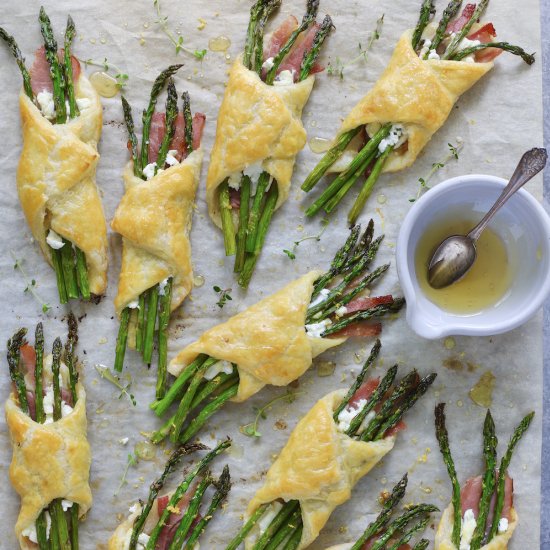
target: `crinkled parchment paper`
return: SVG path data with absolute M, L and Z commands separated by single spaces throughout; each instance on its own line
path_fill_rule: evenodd
M 203 332 L 312 268 L 325 267 L 347 233 L 345 216 L 353 196 L 334 215 L 320 241 L 308 240 L 300 244 L 293 262 L 282 252 L 296 240 L 319 232 L 321 219 L 305 220 L 302 209 L 311 201 L 298 187 L 319 158 L 308 147 L 299 155 L 290 200 L 276 213 L 262 256 L 248 293 L 240 292 L 233 278 L 231 260 L 224 263 L 222 237 L 206 215 L 204 183 L 217 115 L 230 63 L 243 48 L 250 0 L 162 0 L 162 8 L 171 29 L 191 48 L 207 48 L 209 39 L 224 35 L 231 39 L 228 56 L 210 51 L 202 63 L 174 48 L 157 24 L 153 0 L 61 0 L 45 5 L 60 38 L 64 30 L 66 13 L 72 13 L 78 32 L 74 50 L 81 59 L 109 60 L 130 76 L 125 90 L 138 124 L 154 78 L 168 63 L 185 62 L 176 79 L 178 89 L 190 91 L 193 107 L 208 116 L 203 143 L 206 153 L 192 234 L 195 273 L 206 279 L 173 317 L 170 332 L 170 355 Z M 381 376 L 392 363 L 439 373 L 433 389 L 406 417 L 408 429 L 399 435 L 395 450 L 357 486 L 352 499 L 335 512 L 312 548 L 322 549 L 334 543 L 355 540 L 378 511 L 377 496 L 409 470 L 410 482 L 406 501 L 431 501 L 443 509 L 450 499 L 450 486 L 433 433 L 433 406 L 446 400 L 451 442 L 461 480 L 483 471 L 481 429 L 485 410 L 472 402 L 467 393 L 486 370 L 496 375 L 493 409 L 502 448 L 519 419 L 532 408 L 538 412 L 535 422 L 516 452 L 510 471 L 515 480 L 515 502 L 521 519 L 511 549 L 537 548 L 539 539 L 542 337 L 540 316 L 509 334 L 486 338 L 459 338 L 429 342 L 414 335 L 401 317 L 384 325 L 381 358 L 375 372 Z M 485 173 L 508 177 L 525 149 L 542 144 L 541 59 L 530 68 L 515 57 L 504 53 L 487 76 L 460 99 L 444 128 L 440 130 L 411 169 L 381 178 L 360 221 L 374 218 L 377 231 L 387 234 L 377 262 L 392 261 L 398 229 L 418 190 L 418 179 L 428 173 L 432 164 L 446 158 L 449 145 L 460 136 L 465 143 L 459 160 L 450 162 L 432 178 L 430 185 L 462 173 Z M 81 527 L 81 548 L 102 548 L 133 500 L 146 497 L 149 483 L 161 472 L 168 448 L 158 448 L 155 459 L 129 468 L 127 484 L 114 496 L 132 447 L 144 438 L 139 432 L 153 429 L 161 423 L 147 408 L 154 393 L 154 371 L 148 372 L 134 352 L 128 352 L 125 371 L 131 375 L 138 406 L 134 406 L 93 370 L 96 363 L 112 366 L 117 328 L 112 301 L 116 291 L 121 245 L 118 235 L 110 235 L 109 291 L 100 304 L 74 304 L 74 311 L 81 317 L 79 354 L 84 363 L 83 377 L 88 394 L 89 437 L 93 454 L 91 478 L 95 504 Z M 319 378 L 315 366 L 300 379 L 294 403 L 277 402 L 260 425 L 261 438 L 254 440 L 239 433 L 239 426 L 254 419 L 253 409 L 284 393 L 285 389 L 267 388 L 242 405 L 228 404 L 201 435 L 207 444 L 230 434 L 235 450 L 214 463 L 214 472 L 229 462 L 234 483 L 226 509 L 209 526 L 202 548 L 222 549 L 239 527 L 246 505 L 299 418 L 322 396 L 335 388 L 348 388 L 372 342 L 351 341 L 315 361 L 335 361 L 334 375 Z M 44 320 L 48 345 L 65 331 L 66 308 L 55 305 L 47 316 L 25 289 L 26 283 L 13 266 L 12 250 L 41 295 L 50 304 L 58 303 L 54 274 L 45 263 L 26 226 L 16 193 L 15 173 L 22 142 L 17 101 L 21 81 L 18 70 L 5 47 L 0 47 L 2 109 L 0 123 L 2 132 L 0 226 L 2 241 L 0 257 L 0 299 L 4 312 L 0 321 L 0 339 L 3 343 L 21 325 L 33 330 L 37 320 Z M 378 17 L 386 13 L 382 35 L 369 56 L 346 69 L 343 80 L 320 73 L 303 118 L 309 137 L 332 138 L 341 120 L 381 73 L 401 32 L 417 23 L 419 0 L 321 0 L 320 13 L 330 12 L 337 28 L 326 44 L 324 61 L 355 58 L 359 42 L 365 45 Z M 128 157 L 119 97 L 104 100 L 104 125 L 97 176 L 108 221 L 123 193 L 121 174 Z M 500 38 L 535 51 L 540 50 L 538 1 L 493 0 L 484 20 L 494 22 Z M 41 40 L 37 19 L 40 1 L 5 0 L 0 7 L 0 24 L 16 36 L 29 64 Z M 2 481 L 1 548 L 16 549 L 13 529 L 20 502 L 7 480 L 11 449 L 4 419 L 0 420 L 0 466 Z M 375 289 L 377 293 L 400 292 L 394 266 Z M 277 21 L 291 13 L 302 17 L 305 1 L 285 0 Z M 213 287 L 232 288 L 232 300 L 220 310 Z M 0 396 L 6 400 L 10 386 L 6 363 L 2 361 Z M 539 177 L 527 186 L 540 199 L 542 181 Z M 447 2 L 438 2 L 439 14 Z M 128 436 L 126 447 L 118 441 Z

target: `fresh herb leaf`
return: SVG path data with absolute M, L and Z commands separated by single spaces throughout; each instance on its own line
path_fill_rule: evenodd
M 292 249 L 283 249 L 283 253 L 285 254 L 292 260 L 296 259 L 296 254 L 298 246 L 303 242 L 309 240 L 313 240 L 320 241 L 321 237 L 325 231 L 330 221 L 328 217 L 326 217 L 321 220 L 321 225 L 322 229 L 318 234 L 314 235 L 310 235 L 303 238 L 297 241 L 294 241 Z
M 283 249 L 283 252 L 292 260 L 294 260 L 296 257 L 295 253 L 287 249 Z
M 51 310 L 51 306 L 41 298 L 38 294 L 35 289 L 37 284 L 35 279 L 30 280 L 22 266 L 22 260 L 17 259 L 16 255 L 13 251 L 9 251 L 14 261 L 14 265 L 13 268 L 18 271 L 19 271 L 23 278 L 26 285 L 23 291 L 25 293 L 30 293 L 40 305 L 43 313 L 46 313 Z
M 127 396 L 133 405 L 136 406 L 136 400 L 133 394 L 129 392 L 132 383 L 131 378 L 126 385 L 123 385 L 120 380 L 120 377 L 116 376 L 107 366 L 96 364 L 95 367 L 96 370 L 102 378 L 108 381 L 114 385 L 120 391 L 119 398 L 121 400 L 123 396 Z
M 138 456 L 133 454 L 128 454 L 127 458 L 127 462 L 120 482 L 118 487 L 114 493 L 114 496 L 117 496 L 121 488 L 128 483 L 127 479 L 127 475 L 130 467 L 133 467 L 137 465 L 139 461 Z
M 121 90 L 125 87 L 129 78 L 128 74 L 123 72 L 120 68 L 113 64 L 109 62 L 105 57 L 103 61 L 95 60 L 90 58 L 86 60 L 78 60 L 88 65 L 99 67 L 103 69 L 103 71 L 111 76 L 116 80 L 118 89 Z
M 275 398 L 262 407 L 253 407 L 253 410 L 256 414 L 254 421 L 248 424 L 239 427 L 240 432 L 249 437 L 255 437 L 259 438 L 262 434 L 258 430 L 258 426 L 260 419 L 267 419 L 267 412 L 277 401 L 285 401 L 288 403 L 292 403 L 298 395 L 302 394 L 304 392 L 292 392 L 288 390 L 284 395 Z
M 232 299 L 231 295 L 229 293 L 233 290 L 230 288 L 222 289 L 222 288 L 214 284 L 213 289 L 218 295 L 219 297 L 217 304 L 219 308 L 223 308 L 227 301 L 231 301 Z

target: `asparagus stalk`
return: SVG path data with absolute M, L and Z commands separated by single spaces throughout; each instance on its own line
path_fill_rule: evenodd
M 165 131 L 158 153 L 155 172 L 156 173 L 158 169 L 162 169 L 165 164 L 168 151 L 175 132 L 175 125 L 178 114 L 178 108 L 177 104 L 178 98 L 176 88 L 173 79 L 169 78 L 168 80 L 165 121 Z
M 320 52 L 320 50 L 325 40 L 332 29 L 335 28 L 330 16 L 326 15 L 321 25 L 314 38 L 311 48 L 305 53 L 302 61 L 300 70 L 299 81 L 303 81 L 308 77 L 313 66 Z
M 452 543 L 458 548 L 460 544 L 461 526 L 462 519 L 461 512 L 461 504 L 460 485 L 458 481 L 457 475 L 449 444 L 448 432 L 446 427 L 445 408 L 445 404 L 441 403 L 435 406 L 435 419 L 436 435 L 443 458 L 451 481 L 452 487 L 453 525 L 451 539 Z
M 483 429 L 484 443 L 484 454 L 486 469 L 482 483 L 482 493 L 479 505 L 476 527 L 473 534 L 470 546 L 471 550 L 480 550 L 485 536 L 486 524 L 489 512 L 491 498 L 495 488 L 495 472 L 497 453 L 497 445 L 498 441 L 496 435 L 494 422 L 489 409 L 486 415 Z
M 193 480 L 204 470 L 213 459 L 231 445 L 231 440 L 227 439 L 220 444 L 200 461 L 185 477 L 183 481 L 178 487 L 172 495 L 166 508 L 161 515 L 157 523 L 151 532 L 149 540 L 145 550 L 154 550 L 157 541 L 162 528 L 166 523 L 171 512 L 188 489 Z
M 449 23 L 457 14 L 462 4 L 462 0 L 451 0 L 443 13 L 434 37 L 428 50 L 424 56 L 424 59 L 428 59 L 430 51 L 435 51 L 442 41 L 446 36 L 446 30 Z
M 170 65 L 166 70 L 165 70 L 159 74 L 154 83 L 151 92 L 149 103 L 147 109 L 143 111 L 142 121 L 143 125 L 142 134 L 141 153 L 140 155 L 141 169 L 145 168 L 148 163 L 148 147 L 151 123 L 158 97 L 169 79 L 183 66 L 182 64 Z
M 293 535 L 298 530 L 300 530 L 300 539 L 301 537 L 302 519 L 300 508 L 294 512 L 278 531 L 274 536 L 266 548 L 266 550 L 277 550 L 283 542 L 290 543 Z M 285 502 L 284 507 L 291 506 L 292 501 Z M 286 543 L 283 549 L 286 549 Z
M 185 139 L 186 151 L 189 155 L 193 150 L 193 121 L 191 112 L 190 99 L 189 93 L 186 91 L 182 93 L 183 107 L 183 111 L 185 126 Z
M 57 50 L 57 42 L 53 34 L 50 20 L 42 6 L 40 9 L 39 20 L 45 47 L 45 55 L 50 67 L 50 74 L 53 85 L 53 99 L 55 107 L 56 118 L 56 122 L 61 124 L 66 122 L 65 87 L 65 82 L 63 72 L 58 59 Z
M 412 550 L 425 550 L 428 548 L 429 544 L 429 540 L 425 539 L 421 539 L 413 548 Z
M 19 406 L 23 413 L 29 414 L 29 408 L 24 377 L 19 368 L 20 360 L 20 349 L 24 344 L 27 331 L 26 329 L 22 328 L 9 339 L 7 343 L 7 359 L 9 368 L 10 376 L 15 388 L 18 398 Z
M 258 23 L 258 19 L 263 9 L 263 4 L 264 0 L 259 0 L 251 7 L 250 16 L 245 45 L 243 57 L 243 63 L 248 69 L 252 70 L 253 68 L 251 62 L 255 50 L 256 28 Z
M 219 194 L 219 204 L 223 235 L 224 239 L 225 252 L 226 256 L 230 256 L 236 254 L 236 248 L 235 231 L 232 218 L 229 190 L 229 184 L 227 180 L 221 184 Z
M 143 358 L 147 365 L 151 363 L 153 348 L 154 331 L 156 322 L 158 306 L 159 288 L 156 286 L 148 290 L 148 295 L 147 316 L 144 335 L 143 348 Z
M 488 536 L 488 543 L 498 534 L 498 526 L 503 508 L 505 491 L 505 480 L 508 468 L 515 448 L 529 427 L 533 418 L 535 413 L 532 412 L 525 416 L 515 430 L 508 444 L 507 450 L 500 463 L 496 494 L 496 499 L 494 509 L 492 526 Z
M 265 195 L 270 184 L 276 185 L 272 180 L 270 174 L 264 171 L 260 176 L 257 183 L 257 187 L 250 213 L 248 221 L 246 242 L 245 247 L 246 252 L 253 253 L 256 247 L 256 240 L 257 226 L 263 210 L 262 206 L 264 201 Z
M 286 504 L 282 507 L 255 544 L 252 550 L 264 550 L 273 537 L 289 518 L 290 515 L 295 513 L 295 512 L 299 507 L 299 501 L 290 501 L 287 506 Z
M 148 291 L 144 291 L 139 297 L 138 302 L 138 309 L 136 329 L 136 350 L 143 353 L 144 333 L 145 326 L 146 320 L 146 314 L 147 312 L 146 307 Z
M 72 243 L 68 239 L 63 238 L 64 245 L 61 249 L 61 262 L 67 295 L 69 299 L 76 299 L 80 297 L 77 281 L 73 249 Z
M 433 0 L 423 0 L 421 7 L 419 19 L 412 36 L 412 47 L 415 51 L 419 47 L 423 32 L 433 16 L 436 11 L 435 6 Z
M 255 30 L 253 62 L 253 70 L 261 76 L 263 60 L 263 39 L 265 27 L 269 18 L 272 14 L 281 4 L 281 0 L 264 0 L 262 9 L 258 18 Z
M 56 282 L 58 289 L 59 298 L 61 304 L 66 304 L 68 301 L 68 297 L 66 288 L 65 284 L 64 275 L 62 264 L 62 254 L 60 249 L 50 249 L 51 259 L 55 271 L 56 277 Z
M 231 482 L 230 477 L 229 468 L 226 464 L 219 479 L 215 485 L 217 486 L 217 490 L 206 513 L 195 526 L 188 540 L 184 547 L 184 550 L 193 550 L 194 546 L 216 511 L 226 498 L 231 488 Z
M 208 449 L 203 444 L 194 444 L 192 445 L 182 445 L 177 447 L 172 453 L 167 461 L 163 472 L 160 477 L 151 484 L 147 500 L 139 515 L 135 520 L 133 526 L 129 544 L 129 550 L 135 550 L 137 545 L 138 537 L 142 530 L 146 520 L 153 506 L 153 503 L 164 486 L 167 478 L 175 469 L 181 461 L 183 457 L 196 451 Z
M 30 100 L 34 102 L 34 95 L 31 84 L 31 77 L 25 63 L 25 59 L 22 54 L 13 36 L 8 33 L 0 26 L 0 38 L 5 41 L 15 59 L 23 78 L 23 88 L 25 93 Z
M 249 176 L 243 175 L 241 180 L 240 191 L 239 222 L 238 230 L 236 240 L 236 254 L 234 270 L 237 273 L 241 272 L 244 265 L 246 253 L 245 247 L 246 245 L 246 237 L 247 225 L 249 217 L 251 185 L 251 181 Z
M 91 296 L 88 277 L 87 265 L 85 253 L 75 246 L 76 267 L 77 279 L 77 283 L 81 296 L 86 300 L 90 300 Z
M 416 533 L 424 531 L 430 520 L 430 516 L 426 517 L 413 526 L 401 536 L 401 538 L 391 546 L 388 550 L 399 550 L 402 546 L 407 544 Z
M 535 61 L 535 55 L 527 53 L 524 49 L 516 45 L 509 44 L 508 42 L 490 42 L 469 47 L 458 51 L 451 55 L 448 59 L 459 61 L 476 52 L 489 48 L 495 48 L 500 49 L 521 57 L 528 65 L 532 65 Z
M 134 174 L 136 177 L 143 178 L 143 174 L 138 151 L 138 145 L 132 113 L 131 106 L 123 95 L 121 95 L 121 99 L 123 110 L 124 118 L 128 134 L 133 164 Z
M 66 86 L 69 105 L 70 117 L 71 119 L 80 115 L 76 100 L 74 88 L 73 74 L 71 56 L 71 48 L 76 32 L 74 22 L 69 14 L 67 21 L 64 42 L 64 67 Z
M 43 405 L 43 382 L 42 375 L 44 351 L 44 339 L 42 323 L 38 323 L 36 327 L 35 336 L 35 351 L 36 355 L 35 368 L 35 399 L 36 421 L 41 424 L 45 422 L 45 415 Z
M 129 321 L 131 310 L 127 307 L 122 310 L 120 320 L 116 344 L 116 349 L 114 367 L 115 371 L 122 372 L 127 342 Z
M 164 292 L 160 299 L 159 323 L 158 336 L 158 368 L 156 390 L 156 399 L 158 400 L 164 397 L 166 390 L 167 368 L 168 329 L 171 310 L 171 303 L 173 279 L 169 278 L 164 288 Z
M 244 540 L 247 535 L 257 522 L 265 513 L 270 505 L 271 504 L 267 503 L 259 506 L 252 514 L 236 536 L 229 544 L 225 550 L 236 550 L 241 544 Z
M 299 546 L 302 536 L 303 528 L 303 524 L 299 524 L 295 529 L 295 530 L 285 545 L 283 550 L 295 550 Z

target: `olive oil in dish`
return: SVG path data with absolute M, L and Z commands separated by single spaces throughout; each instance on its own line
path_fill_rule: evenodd
M 438 246 L 444 239 L 454 234 L 467 234 L 479 221 L 474 216 L 456 215 L 450 213 L 445 219 L 436 221 L 428 227 L 419 241 L 415 253 L 415 268 L 420 288 L 427 298 L 439 307 L 449 312 L 464 315 L 472 315 L 496 305 L 507 295 L 511 287 L 514 270 L 503 241 L 491 227 L 487 227 L 476 244 L 477 256 L 475 263 L 462 279 L 443 289 L 433 289 L 428 282 L 428 266 L 430 259 Z

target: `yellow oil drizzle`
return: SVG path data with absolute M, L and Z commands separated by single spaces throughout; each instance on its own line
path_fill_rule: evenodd
M 106 98 L 114 97 L 118 93 L 120 89 L 117 81 L 114 77 L 103 71 L 96 71 L 90 75 L 89 79 L 92 85 L 99 95 Z
M 329 150 L 331 141 L 329 139 L 318 137 L 312 137 L 309 141 L 309 147 L 312 152 L 318 154 L 323 153 Z
M 217 37 L 210 39 L 208 45 L 209 49 L 214 52 L 226 52 L 231 45 L 231 40 L 227 37 L 222 35 Z

